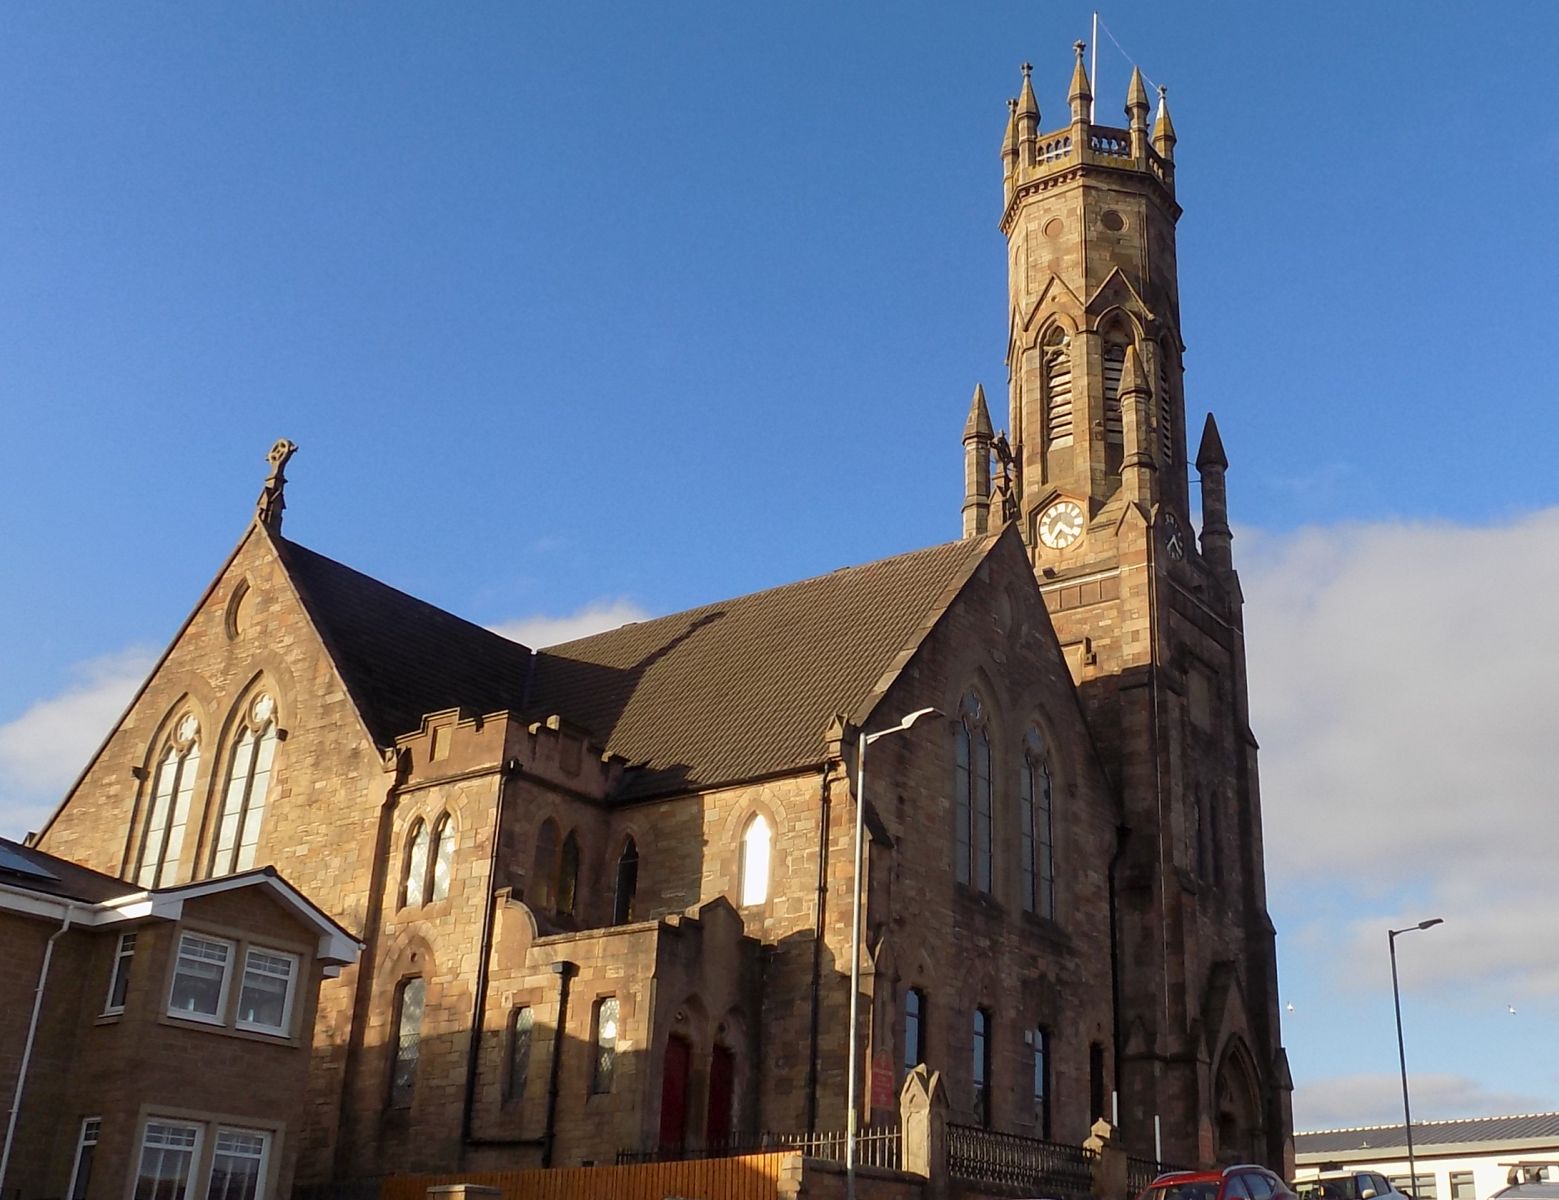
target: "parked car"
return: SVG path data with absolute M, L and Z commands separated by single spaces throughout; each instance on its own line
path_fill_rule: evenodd
M 1507 1174 L 1508 1186 L 1493 1193 L 1489 1200 L 1559 1200 L 1559 1162 L 1540 1160 L 1524 1160 L 1510 1165 Z
M 1267 1168 L 1256 1165 L 1242 1164 L 1227 1167 L 1220 1170 L 1170 1172 L 1159 1176 L 1144 1191 L 1138 1200 L 1295 1200 L 1294 1193 L 1282 1179 Z
M 1301 1200 L 1407 1200 L 1405 1194 L 1400 1191 L 1383 1175 L 1375 1171 L 1334 1169 L 1320 1171 L 1318 1175 L 1295 1181 L 1294 1187 Z

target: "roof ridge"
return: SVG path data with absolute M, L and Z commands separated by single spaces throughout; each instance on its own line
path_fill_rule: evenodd
M 983 553 L 1001 534 L 995 533 L 969 539 L 956 539 L 861 563 L 850 564 L 803 578 L 705 602 L 686 608 L 599 632 L 538 648 L 545 652 L 590 641 L 629 626 L 643 628 L 660 622 L 683 618 L 734 603 L 761 598 L 877 567 L 900 563 L 912 558 L 950 552 L 957 547 L 967 547 L 970 554 Z

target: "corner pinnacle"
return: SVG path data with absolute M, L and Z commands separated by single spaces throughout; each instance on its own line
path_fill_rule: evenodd
M 1084 105 L 1091 103 L 1093 97 L 1084 61 L 1086 42 L 1079 40 L 1074 45 L 1076 60 L 1068 99 L 1073 108 L 1074 117 L 1076 117 L 1080 103 Z
M 1226 470 L 1229 464 L 1213 414 L 1209 412 L 1206 419 L 1202 436 L 1195 463 L 1199 471 L 1204 471 L 1210 468 L 1222 470 Z
M 965 439 L 975 437 L 990 439 L 994 434 L 982 385 L 976 384 L 964 432 Z

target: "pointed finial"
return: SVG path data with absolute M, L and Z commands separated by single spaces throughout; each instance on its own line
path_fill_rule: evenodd
M 1138 392 L 1149 395 L 1150 390 L 1135 343 L 1127 343 L 1117 394 L 1122 397 Z
M 993 428 L 990 418 L 986 399 L 982 384 L 977 384 L 974 391 L 969 413 L 964 430 L 964 438 L 979 437 L 989 439 L 993 434 Z
M 1177 138 L 1167 104 L 1167 88 L 1161 84 L 1158 88 L 1159 104 L 1153 132 L 1154 149 L 1163 157 L 1172 158 Z
M 1074 43 L 1076 54 L 1076 61 L 1068 98 L 1071 106 L 1073 121 L 1086 120 L 1091 107 L 1092 93 L 1084 61 L 1085 42 L 1080 40 Z
M 1009 98 L 1008 102 L 1009 116 L 1003 141 L 1002 153 L 1004 159 L 1011 159 L 1017 156 L 1018 142 L 1017 111 L 1019 102 L 1017 98 Z
M 284 437 L 275 443 L 267 455 L 267 460 L 271 468 L 256 504 L 256 520 L 274 532 L 280 532 L 285 505 L 284 492 L 286 480 L 285 467 L 299 447 Z
M 1022 66 L 1023 81 L 1018 104 L 1018 115 L 1021 122 L 1031 118 L 1035 132 L 1041 115 L 1031 80 L 1032 65 L 1026 62 Z M 1025 127 L 1024 132 L 1029 131 Z
M 1210 469 L 1226 470 L 1229 464 L 1213 414 L 1209 412 L 1206 419 L 1202 436 L 1195 463 L 1199 471 Z
M 1134 65 L 1128 88 L 1128 93 L 1125 110 L 1135 125 L 1137 115 L 1140 111 L 1142 121 L 1144 125 L 1150 105 L 1140 68 Z

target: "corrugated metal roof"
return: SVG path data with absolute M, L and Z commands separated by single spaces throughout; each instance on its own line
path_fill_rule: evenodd
M 1523 1115 L 1416 1122 L 1413 1127 L 1415 1148 L 1502 1142 L 1550 1141 L 1559 1147 L 1559 1112 Z M 1320 1157 L 1364 1151 L 1376 1153 L 1400 1150 L 1405 1153 L 1406 1141 L 1402 1124 L 1398 1123 L 1345 1129 L 1295 1133 L 1295 1153 L 1310 1160 Z

